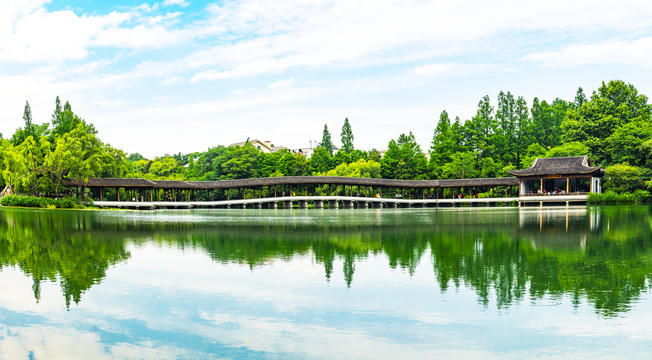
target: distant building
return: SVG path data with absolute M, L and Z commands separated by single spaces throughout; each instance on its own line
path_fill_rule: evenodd
M 306 158 L 310 158 L 312 155 L 316 147 L 320 146 L 321 144 L 316 141 L 310 141 L 310 147 L 293 149 L 291 151 L 296 154 L 297 153 L 304 155 Z M 337 146 L 333 145 L 333 151 L 334 153 L 338 151 L 339 149 Z
M 283 149 L 287 149 L 287 147 L 279 146 L 274 146 L 269 140 L 265 141 L 258 140 L 257 138 L 253 140 L 249 140 L 248 143 L 256 148 L 257 148 L 263 152 L 268 153 L 272 153 Z M 246 141 L 241 142 L 230 144 L 229 147 L 238 146 L 243 146 L 248 142 Z

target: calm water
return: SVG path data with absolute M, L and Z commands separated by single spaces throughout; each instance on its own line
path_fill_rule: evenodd
M 652 347 L 652 211 L 642 207 L 486 209 L 283 210 L 214 210 L 145 212 L 55 211 L 0 209 L 0 359 L 150 358 L 155 359 L 271 358 L 404 359 L 509 359 L 538 358 L 569 359 L 651 359 Z

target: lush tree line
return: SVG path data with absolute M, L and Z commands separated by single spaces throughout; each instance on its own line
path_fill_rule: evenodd
M 4 193 L 13 192 L 25 194 L 59 196 L 64 188 L 63 179 L 68 178 L 84 183 L 91 177 L 118 177 L 126 174 L 128 166 L 124 152 L 102 142 L 97 136 L 97 131 L 93 125 L 87 122 L 72 111 L 71 105 L 67 102 L 62 106 L 57 96 L 51 121 L 39 125 L 34 123 L 29 102 L 25 104 L 23 115 L 24 126 L 16 131 L 10 139 L 2 139 L 0 134 L 0 160 L 1 180 L 4 187 Z
M 426 152 L 422 149 L 411 132 L 402 134 L 389 142 L 384 153 L 374 149 L 367 151 L 355 148 L 353 129 L 347 117 L 340 132 L 341 148 L 335 148 L 328 125 L 324 125 L 321 142 L 310 158 L 286 149 L 272 153 L 265 153 L 250 144 L 228 147 L 220 145 L 203 152 L 169 155 L 148 159 L 137 153 L 126 156 L 123 152 L 101 142 L 94 127 L 73 113 L 68 102 L 62 108 L 57 97 L 51 122 L 40 125 L 33 124 L 29 104 L 25 104 L 24 125 L 9 139 L 0 141 L 0 166 L 3 182 L 19 192 L 30 194 L 59 194 L 64 176 L 83 181 L 91 177 L 140 177 L 150 179 L 215 180 L 278 176 L 321 175 L 375 177 L 399 179 L 440 179 L 508 176 L 507 169 L 529 168 L 534 158 L 589 155 L 593 163 L 607 167 L 605 188 L 620 192 L 629 192 L 652 187 L 652 131 L 651 120 L 652 108 L 646 96 L 639 93 L 633 85 L 617 80 L 602 84 L 589 98 L 580 87 L 573 102 L 558 98 L 549 103 L 535 97 L 530 107 L 522 97 L 501 91 L 494 106 L 487 95 L 480 100 L 475 115 L 464 121 L 457 116 L 453 121 L 447 111 L 442 111 L 435 124 L 432 142 Z
M 537 157 L 555 157 L 588 155 L 593 163 L 607 167 L 606 189 L 625 192 L 652 187 L 652 136 L 651 107 L 647 96 L 640 94 L 633 85 L 618 80 L 604 83 L 588 98 L 581 87 L 572 102 L 558 98 L 550 102 L 535 97 L 529 107 L 525 98 L 501 91 L 494 106 L 487 95 L 480 100 L 475 115 L 465 121 L 457 117 L 453 120 L 446 110 L 441 113 L 436 122 L 432 141 L 427 152 L 422 149 L 411 132 L 402 134 L 389 142 L 384 154 L 375 149 L 365 151 L 354 148 L 354 136 L 348 117 L 344 122 L 341 132 L 341 149 L 335 151 L 330 130 L 324 125 L 322 140 L 310 158 L 284 150 L 274 153 L 265 153 L 250 145 L 231 147 L 218 146 L 202 153 L 169 155 L 148 161 L 137 154 L 129 156 L 133 177 L 199 180 L 211 180 L 274 176 L 315 175 L 364 176 L 400 179 L 440 179 L 508 176 L 507 170 L 528 168 Z M 375 171 L 365 172 L 351 169 L 372 167 Z

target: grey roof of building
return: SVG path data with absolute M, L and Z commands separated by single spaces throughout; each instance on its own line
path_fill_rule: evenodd
M 516 176 L 528 176 L 551 175 L 553 174 L 558 175 L 585 174 L 600 173 L 601 168 L 598 166 L 591 166 L 589 160 L 588 156 L 583 156 L 550 158 L 537 158 L 529 168 L 521 170 L 508 170 L 509 173 Z

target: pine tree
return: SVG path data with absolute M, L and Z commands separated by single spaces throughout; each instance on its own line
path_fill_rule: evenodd
M 581 107 L 587 100 L 586 96 L 583 91 L 582 87 L 579 87 L 576 93 L 576 95 L 574 101 L 574 106 L 577 108 Z
M 26 101 L 23 117 L 24 123 L 25 124 L 24 129 L 27 133 L 29 135 L 34 135 L 34 130 L 32 121 L 32 117 L 31 108 L 28 101 Z
M 52 115 L 52 119 L 51 121 L 54 129 L 55 128 L 61 123 L 61 115 L 62 109 L 60 100 L 59 96 L 57 96 L 55 102 L 55 109 Z
M 347 154 L 353 152 L 354 148 L 353 144 L 354 138 L 350 124 L 348 118 L 346 118 L 342 129 L 341 135 L 342 147 L 341 151 Z
M 329 130 L 328 129 L 327 124 L 325 124 L 324 127 L 322 139 L 320 146 L 326 149 L 331 156 L 332 156 L 333 152 L 333 146 L 331 138 L 331 134 Z

